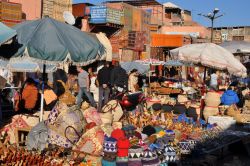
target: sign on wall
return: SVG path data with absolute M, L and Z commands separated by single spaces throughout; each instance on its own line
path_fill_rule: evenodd
M 90 17 L 91 15 L 90 23 L 106 23 L 106 19 L 107 7 L 105 6 L 91 6 L 90 9 Z

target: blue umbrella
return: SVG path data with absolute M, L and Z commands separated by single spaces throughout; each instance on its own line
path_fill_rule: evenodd
M 12 38 L 17 34 L 16 31 L 8 27 L 2 23 L 0 21 L 0 45 L 4 44 L 6 42 Z
M 170 60 L 164 63 L 166 64 L 163 65 L 168 66 L 184 66 L 184 64 L 178 60 Z
M 27 60 L 22 60 L 24 61 L 16 62 L 17 63 L 13 62 L 9 63 L 9 67 L 10 71 L 15 72 L 43 72 L 43 64 L 39 63 L 37 63 Z M 46 73 L 50 73 L 56 71 L 56 65 L 46 65 L 46 69 L 45 71 Z
M 22 58 L 29 59 L 42 63 L 51 64 L 69 63 L 77 65 L 87 65 L 96 61 L 103 58 L 102 56 L 104 53 L 104 47 L 95 36 L 91 36 L 89 33 L 83 32 L 76 28 L 72 26 L 55 20 L 51 18 L 43 18 L 43 19 L 32 21 L 27 21 L 20 24 L 14 27 L 17 33 L 17 41 L 13 43 L 13 50 L 15 46 L 15 52 L 7 52 L 12 48 L 0 48 L 1 56 L 9 58 L 18 60 Z
M 163 65 L 168 66 L 172 66 L 176 67 L 183 66 L 193 66 L 193 64 L 191 63 L 185 63 L 178 60 L 170 60 L 168 61 Z
M 129 72 L 134 69 L 137 69 L 140 74 L 146 74 L 150 69 L 149 65 L 144 65 L 140 63 L 136 62 L 123 62 L 122 64 L 121 62 L 121 67 L 127 71 L 125 72 Z

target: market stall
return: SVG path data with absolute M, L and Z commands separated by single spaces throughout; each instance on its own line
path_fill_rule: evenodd
M 16 64 L 17 66 L 22 64 L 18 62 L 22 62 L 31 61 L 43 64 L 43 83 L 45 80 L 45 73 L 47 65 L 69 64 L 82 65 L 87 65 L 94 62 L 105 58 L 103 55 L 107 56 L 106 52 L 108 52 L 98 39 L 98 37 L 81 31 L 78 29 L 69 25 L 62 23 L 50 18 L 43 18 L 43 19 L 27 22 L 19 24 L 14 28 L 17 32 L 17 40 L 13 44 L 8 47 L 0 47 L 0 56 L 6 58 L 10 58 L 10 65 Z M 42 85 L 41 106 L 41 111 L 40 120 L 42 120 L 43 111 L 44 85 Z M 31 63 L 30 66 L 35 65 Z M 12 50 L 14 51 L 7 51 Z

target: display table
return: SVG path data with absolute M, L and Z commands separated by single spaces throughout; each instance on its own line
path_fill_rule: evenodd
M 234 118 L 229 116 L 209 116 L 208 119 L 208 123 L 212 124 L 216 124 L 215 123 L 220 127 L 225 130 L 230 128 L 234 128 L 236 123 L 236 119 L 235 121 Z
M 247 151 L 250 152 L 249 147 L 249 143 L 250 133 L 246 132 L 237 131 L 231 130 L 227 130 L 219 134 L 216 138 L 212 139 L 209 141 L 204 143 L 203 145 L 204 147 L 202 148 L 204 154 L 209 154 L 213 153 L 217 151 L 220 151 L 221 154 L 219 155 L 223 155 L 224 151 L 228 146 L 238 142 L 242 142 Z M 250 156 L 250 153 L 249 154 Z
M 154 93 L 161 95 L 165 95 L 176 94 L 181 94 L 182 93 L 182 89 L 175 88 L 163 87 L 154 87 L 156 88 L 151 88 L 151 92 Z

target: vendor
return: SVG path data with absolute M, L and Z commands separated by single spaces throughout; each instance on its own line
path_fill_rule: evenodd
M 213 86 L 207 94 L 206 93 L 205 100 L 205 107 L 203 111 L 203 115 L 206 121 L 207 121 L 209 116 L 214 116 L 219 114 L 219 110 L 218 106 L 219 106 L 221 102 L 220 97 L 221 96 L 220 93 L 217 92 L 217 88 L 216 90 Z
M 198 115 L 196 109 L 192 104 L 191 101 L 188 101 L 186 105 L 187 110 L 186 115 L 187 113 L 187 117 L 189 117 L 193 119 L 195 121 L 197 121 L 198 117 Z
M 237 104 L 239 102 L 239 98 L 236 92 L 234 91 L 232 86 L 230 86 L 223 94 L 221 97 L 221 101 L 223 105 L 226 105 L 231 106 L 229 105 Z
M 183 114 L 185 113 L 186 115 L 187 109 L 186 105 L 185 105 L 188 101 L 187 97 L 184 95 L 178 95 L 178 97 L 177 102 L 173 108 L 173 113 L 176 114 Z
M 210 87 L 213 88 L 217 89 L 218 85 L 218 75 L 216 71 L 213 71 L 210 77 Z

